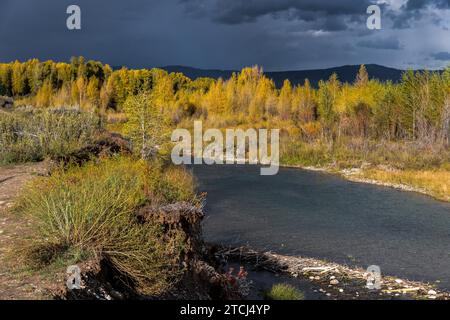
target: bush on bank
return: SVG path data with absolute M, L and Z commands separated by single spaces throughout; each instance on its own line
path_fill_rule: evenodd
M 161 204 L 182 201 L 195 202 L 196 198 L 192 176 L 180 168 L 162 169 L 159 165 L 124 157 L 117 157 L 90 162 L 82 167 L 74 166 L 66 170 L 58 170 L 49 177 L 41 177 L 30 184 L 23 193 L 16 207 L 17 212 L 30 217 L 35 227 L 35 240 L 29 251 L 34 264 L 39 267 L 50 265 L 56 261 L 66 266 L 90 259 L 106 259 L 123 277 L 123 282 L 133 286 L 141 294 L 158 295 L 169 289 L 179 278 L 183 271 L 180 259 L 183 248 L 182 236 L 164 237 L 162 226 L 152 222 L 140 223 L 136 217 L 136 210 L 146 204 Z
M 41 109 L 31 108 L 29 109 L 21 109 L 11 112 L 2 111 L 0 118 L 0 164 L 19 163 L 34 161 L 40 161 L 47 157 L 54 158 L 60 158 L 84 148 L 94 141 L 101 131 L 102 127 L 99 117 L 92 113 L 84 112 L 74 109 Z

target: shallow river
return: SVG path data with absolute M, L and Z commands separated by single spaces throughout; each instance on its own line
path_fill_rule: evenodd
M 208 193 L 204 229 L 206 239 L 213 242 L 234 245 L 246 244 L 259 249 L 272 250 L 279 253 L 321 258 L 340 263 L 365 267 L 372 265 L 380 265 L 382 273 L 421 281 L 436 282 L 442 288 L 450 290 L 450 204 L 434 200 L 424 195 L 371 185 L 350 182 L 333 175 L 296 169 L 282 168 L 277 176 L 259 176 L 259 167 L 248 166 L 197 166 L 191 167 L 198 180 L 200 190 Z

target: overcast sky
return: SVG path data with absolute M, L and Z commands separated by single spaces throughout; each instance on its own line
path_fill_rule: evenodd
M 266 71 L 321 68 L 351 64 L 374 63 L 400 68 L 440 68 L 450 63 L 450 0 L 204 0 L 13 0 L 0 0 L 0 61 L 22 60 L 34 57 L 41 59 L 68 60 L 71 56 L 80 55 L 116 66 L 149 67 L 172 65 L 181 65 L 205 68 L 234 69 L 256 64 L 263 66 Z M 82 30 L 70 32 L 66 27 L 66 9 L 71 4 L 79 5 L 82 12 Z M 367 30 L 367 6 L 378 2 L 382 11 L 382 30 Z

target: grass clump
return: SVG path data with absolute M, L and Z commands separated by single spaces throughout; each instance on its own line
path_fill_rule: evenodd
M 123 277 L 123 281 L 141 293 L 152 295 L 161 294 L 175 282 L 182 273 L 180 258 L 183 247 L 183 234 L 165 238 L 161 225 L 154 223 L 139 223 L 135 215 L 137 209 L 146 204 L 155 202 L 160 203 L 179 201 L 195 201 L 195 193 L 191 177 L 185 173 L 177 173 L 175 169 L 166 172 L 159 166 L 125 157 L 119 157 L 89 163 L 82 167 L 74 167 L 54 172 L 51 177 L 37 179 L 24 191 L 17 206 L 17 212 L 30 216 L 35 225 L 37 241 L 34 245 L 32 260 L 42 262 L 40 266 L 57 262 L 62 266 L 66 260 L 66 266 L 89 258 L 106 259 Z
M 288 284 L 276 284 L 272 286 L 272 287 L 265 295 L 266 299 L 271 300 L 304 300 L 304 295 L 303 293 L 293 286 Z
M 19 163 L 34 161 L 40 161 L 47 157 L 54 158 L 60 158 L 73 153 L 89 145 L 99 133 L 102 128 L 101 121 L 95 114 L 72 109 L 22 109 L 11 112 L 2 112 L 0 119 L 0 164 Z

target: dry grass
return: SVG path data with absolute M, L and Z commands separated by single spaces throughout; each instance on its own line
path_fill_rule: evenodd
M 424 191 L 428 194 L 438 199 L 446 201 L 450 201 L 450 171 L 442 169 L 436 170 L 395 170 L 389 171 L 378 169 L 363 170 L 360 177 L 367 179 L 371 179 L 386 183 L 407 185 Z

